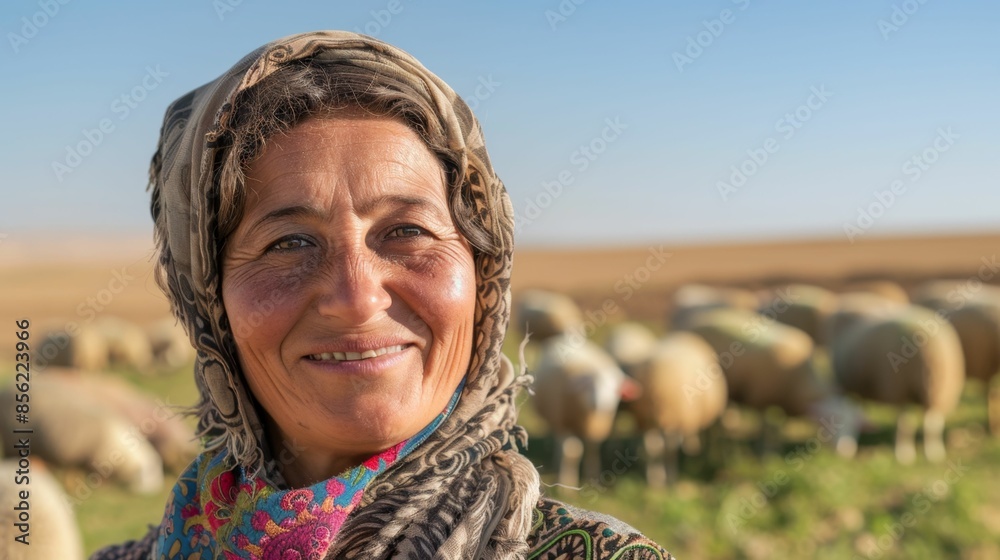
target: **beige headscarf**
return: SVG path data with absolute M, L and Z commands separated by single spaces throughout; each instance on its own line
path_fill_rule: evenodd
M 451 150 L 458 158 L 464 195 L 484 229 L 493 236 L 494 252 L 474 251 L 478 285 L 472 358 L 461 398 L 454 412 L 423 444 L 375 480 L 365 492 L 359 507 L 348 519 L 331 554 L 337 557 L 504 558 L 524 556 L 533 508 L 539 496 L 537 471 L 515 448 L 527 438 L 516 422 L 515 396 L 526 381 L 500 353 L 509 317 L 509 280 L 512 259 L 513 211 L 506 191 L 491 166 L 479 124 L 468 107 L 451 88 L 405 52 L 371 38 L 347 32 L 315 32 L 282 38 L 251 53 L 218 79 L 178 99 L 167 111 L 151 172 L 152 208 L 159 251 L 160 279 L 169 295 L 175 314 L 186 327 L 198 352 L 195 374 L 201 397 L 196 412 L 209 449 L 227 448 L 231 456 L 249 470 L 273 479 L 277 477 L 259 413 L 240 370 L 221 295 L 220 254 L 223 240 L 218 239 L 219 206 L 227 203 L 219 187 L 220 163 L 228 146 L 224 140 L 236 97 L 290 61 L 316 56 L 372 70 L 412 87 L 428 100 Z

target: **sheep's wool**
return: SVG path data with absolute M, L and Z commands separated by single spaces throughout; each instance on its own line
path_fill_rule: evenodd
M 288 507 L 306 517 L 329 517 L 330 523 L 308 526 L 330 546 L 304 553 L 276 538 L 264 539 L 268 529 L 280 534 L 281 525 L 267 524 L 265 509 L 241 509 L 240 522 L 251 526 L 226 529 L 261 538 L 224 551 L 202 548 L 196 558 L 526 558 L 586 557 L 591 558 L 667 558 L 662 549 L 621 522 L 540 498 L 538 471 L 516 448 L 526 444 L 526 432 L 516 424 L 515 396 L 531 379 L 513 368 L 500 351 L 509 316 L 514 211 L 505 190 L 490 164 L 479 123 L 456 93 L 411 56 L 378 40 L 352 33 L 323 31 L 292 36 L 268 44 L 247 56 L 220 78 L 180 98 L 168 109 L 151 172 L 152 205 L 164 281 L 176 315 L 185 326 L 198 353 L 194 374 L 201 394 L 198 420 L 208 448 L 187 473 L 195 478 L 190 488 L 179 481 L 174 493 L 216 486 L 238 502 L 242 488 L 227 473 L 236 473 L 250 495 L 258 488 L 283 494 L 274 507 Z M 262 424 L 239 368 L 223 305 L 216 233 L 220 193 L 216 168 L 226 147 L 223 138 L 236 95 L 259 83 L 285 63 L 310 58 L 335 61 L 372 71 L 407 85 L 427 99 L 453 153 L 458 154 L 463 193 L 485 230 L 494 233 L 497 252 L 476 251 L 477 295 L 473 349 L 468 372 L 453 409 L 430 428 L 423 442 L 401 442 L 407 453 L 374 457 L 362 465 L 363 482 L 346 496 L 342 476 L 309 488 L 310 494 L 285 488 L 265 439 Z M 169 507 L 162 523 L 143 539 L 99 551 L 93 559 L 174 558 L 174 550 L 153 549 L 154 540 L 160 543 L 216 539 L 211 522 L 205 534 L 191 532 L 196 523 L 177 525 Z M 336 510 L 338 495 L 352 509 Z

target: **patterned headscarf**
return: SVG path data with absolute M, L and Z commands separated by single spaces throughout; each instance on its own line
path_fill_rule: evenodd
M 268 450 L 259 410 L 241 373 L 221 294 L 219 211 L 232 202 L 219 184 L 221 162 L 229 145 L 225 140 L 237 97 L 289 62 L 315 57 L 369 70 L 403 84 L 425 98 L 447 140 L 447 148 L 458 165 L 463 199 L 491 239 L 495 251 L 474 250 L 477 286 L 473 351 L 458 403 L 428 437 L 367 484 L 329 554 L 344 558 L 421 557 L 503 558 L 523 556 L 538 494 L 538 471 L 515 449 L 527 436 L 517 424 L 514 398 L 526 381 L 500 353 L 509 317 L 513 214 L 507 193 L 491 166 L 480 126 L 468 107 L 452 89 L 407 53 L 377 40 L 352 33 L 325 31 L 291 36 L 268 44 L 247 56 L 218 79 L 178 99 L 167 112 L 151 171 L 152 209 L 158 245 L 160 277 L 177 316 L 186 327 L 197 350 L 195 374 L 201 398 L 196 410 L 208 450 L 222 453 L 247 473 L 271 484 L 280 479 L 273 458 L 279 450 Z

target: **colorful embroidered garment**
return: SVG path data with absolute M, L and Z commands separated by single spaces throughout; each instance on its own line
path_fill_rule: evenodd
M 384 451 L 341 475 L 302 489 L 279 490 L 268 484 L 262 478 L 249 476 L 243 467 L 232 468 L 227 452 L 204 453 L 180 476 L 169 499 L 158 539 L 152 554 L 153 558 L 215 559 L 221 552 L 226 560 L 309 559 L 321 560 L 334 542 L 346 518 L 359 502 L 366 487 L 377 476 L 421 444 L 451 412 L 462 390 L 461 384 L 447 407 L 434 421 L 415 436 Z

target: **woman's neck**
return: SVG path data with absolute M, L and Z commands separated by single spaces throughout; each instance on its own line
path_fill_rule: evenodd
M 306 452 L 291 463 L 280 466 L 282 474 L 290 488 L 299 488 L 306 487 L 341 474 L 351 468 L 360 464 L 369 457 L 361 456 L 348 458 L 342 457 L 334 457 L 327 454 L 319 454 Z
M 344 454 L 319 449 L 288 440 L 275 425 L 269 422 L 266 430 L 271 450 L 283 450 L 279 453 L 273 454 L 273 458 L 287 485 L 291 488 L 303 488 L 338 475 L 360 464 L 369 458 L 373 453 Z

